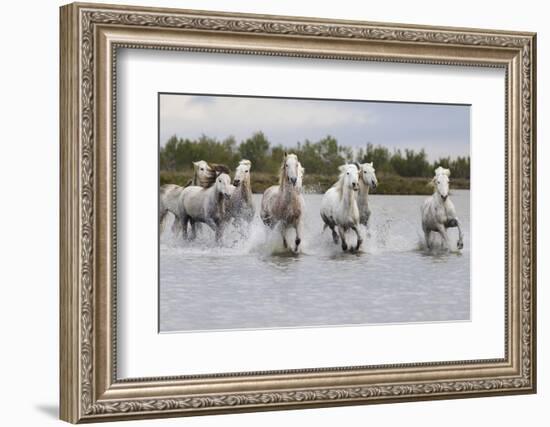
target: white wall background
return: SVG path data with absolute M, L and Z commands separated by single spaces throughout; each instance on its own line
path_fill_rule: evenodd
M 62 3 L 56 0 L 7 2 L 2 5 L 0 85 L 0 197 L 0 317 L 2 349 L 0 353 L 0 393 L 2 425 L 42 426 L 60 424 L 57 418 L 58 385 L 58 113 L 58 7 Z M 545 260 L 550 252 L 549 223 L 542 220 L 550 215 L 550 196 L 546 190 L 550 173 L 544 166 L 550 159 L 550 148 L 543 142 L 548 139 L 549 128 L 542 118 L 550 116 L 550 100 L 546 76 L 550 75 L 550 35 L 544 3 L 533 0 L 484 2 L 465 0 L 459 2 L 413 1 L 360 2 L 352 0 L 327 1 L 283 0 L 272 1 L 220 0 L 143 1 L 133 0 L 135 4 L 188 8 L 380 21 L 534 31 L 538 31 L 538 118 L 539 197 L 538 206 L 538 251 L 539 255 L 538 288 L 539 313 L 538 328 L 539 391 L 537 395 L 486 398 L 429 402 L 245 414 L 156 421 L 129 422 L 124 425 L 251 426 L 308 425 L 396 425 L 403 422 L 415 426 L 477 426 L 487 423 L 503 426 L 519 425 L 540 426 L 547 422 L 550 399 L 549 387 L 550 339 L 548 335 L 550 298 L 546 286 L 550 270 Z

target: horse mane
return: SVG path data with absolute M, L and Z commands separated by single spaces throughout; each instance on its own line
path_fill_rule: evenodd
M 218 172 L 218 174 L 223 173 L 230 175 L 231 171 L 226 165 L 222 164 L 208 163 L 208 165 L 210 169 L 216 171 L 214 172 Z
M 441 166 L 440 166 L 434 171 L 435 176 L 437 176 L 442 174 L 447 176 L 450 177 L 450 169 L 444 168 Z
M 346 172 L 344 169 L 340 174 L 337 181 L 332 185 L 332 188 L 335 188 L 337 191 L 340 198 L 342 198 L 343 197 L 344 185 L 345 174 Z
M 211 187 L 215 182 L 219 174 L 223 173 L 230 174 L 230 169 L 226 165 L 220 164 L 211 163 L 207 163 L 208 168 L 206 172 L 206 177 L 202 178 L 200 182 L 194 184 L 202 187 L 207 188 Z M 196 172 L 193 180 L 196 181 L 198 177 L 197 178 Z

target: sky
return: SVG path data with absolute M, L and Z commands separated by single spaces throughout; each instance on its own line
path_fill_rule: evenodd
M 373 102 L 367 101 L 316 100 L 203 95 L 160 94 L 160 144 L 164 145 L 171 136 L 194 139 L 204 134 L 221 140 L 233 135 L 239 143 L 257 131 L 262 131 L 273 145 L 292 147 L 298 142 L 307 139 L 314 142 L 328 135 L 335 137 L 340 145 L 346 145 L 357 149 L 369 143 L 385 146 L 390 149 L 412 148 L 416 150 L 424 148 L 431 161 L 444 157 L 468 156 L 470 152 L 470 107 L 465 105 Z

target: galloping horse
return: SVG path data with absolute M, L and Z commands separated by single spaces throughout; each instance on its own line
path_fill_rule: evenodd
M 360 215 L 360 223 L 367 227 L 371 212 L 368 201 L 369 189 L 376 189 L 378 182 L 372 162 L 371 163 L 355 164 L 359 171 L 359 193 L 357 198 L 357 202 Z
M 174 184 L 165 184 L 160 187 L 159 213 L 160 233 L 164 231 L 166 217 L 169 212 L 176 216 L 172 226 L 172 232 L 177 233 L 181 225 L 181 220 L 178 216 L 178 212 L 181 195 L 184 188 L 188 186 L 200 186 L 204 188 L 209 188 L 216 180 L 217 174 L 222 173 L 230 174 L 228 166 L 220 164 L 212 164 L 200 159 L 200 161 L 193 162 L 194 173 L 192 179 L 188 181 L 185 187 Z
M 294 252 L 298 252 L 303 234 L 303 219 L 305 208 L 305 202 L 301 190 L 304 171 L 296 155 L 285 153 L 279 176 L 279 185 L 272 186 L 265 190 L 261 203 L 261 211 L 260 215 L 263 222 L 272 229 L 276 224 L 280 223 L 284 247 L 288 248 L 286 233 L 288 229 L 293 227 L 296 231 Z
M 242 159 L 236 169 L 233 183 L 234 189 L 230 198 L 227 204 L 226 215 L 228 220 L 233 219 L 237 224 L 243 221 L 250 223 L 253 219 L 255 213 L 252 199 L 251 178 L 250 169 L 251 171 L 251 162 L 248 160 Z
M 189 186 L 184 188 L 181 194 L 178 213 L 182 226 L 183 237 L 187 240 L 187 227 L 189 222 L 191 224 L 192 232 L 191 238 L 196 238 L 196 233 L 195 224 L 198 222 L 205 223 L 215 231 L 217 242 L 221 239 L 223 231 L 225 215 L 225 207 L 226 201 L 231 197 L 231 187 L 229 175 L 222 173 L 217 175 L 216 179 L 213 185 L 207 189 L 200 186 Z
M 338 243 L 338 234 L 341 238 L 343 251 L 347 251 L 348 247 L 345 237 L 345 233 L 350 229 L 356 233 L 357 239 L 356 252 L 360 247 L 362 240 L 359 231 L 359 224 L 360 216 L 357 201 L 357 194 L 359 190 L 359 171 L 355 164 L 348 164 L 339 167 L 340 175 L 338 180 L 330 189 L 326 191 L 322 199 L 321 206 L 321 216 L 324 222 L 323 230 L 329 227 L 331 230 L 334 243 Z M 335 232 L 337 227 L 338 233 Z
M 438 232 L 443 239 L 448 249 L 450 249 L 449 239 L 447 233 L 446 228 L 457 227 L 459 235 L 457 246 L 458 250 L 463 248 L 463 235 L 460 224 L 456 214 L 454 205 L 449 197 L 449 182 L 450 170 L 439 166 L 435 171 L 435 175 L 431 182 L 435 188 L 434 194 L 425 200 L 421 208 L 422 222 L 422 226 L 425 236 L 426 245 L 429 250 L 431 248 L 430 237 L 430 232 Z

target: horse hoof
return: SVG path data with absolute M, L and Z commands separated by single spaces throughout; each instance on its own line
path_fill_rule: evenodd
M 457 244 L 457 248 L 459 249 L 463 249 L 463 242 L 461 241 L 460 240 Z
M 343 251 L 347 251 L 348 247 L 346 243 L 342 243 L 342 249 Z

